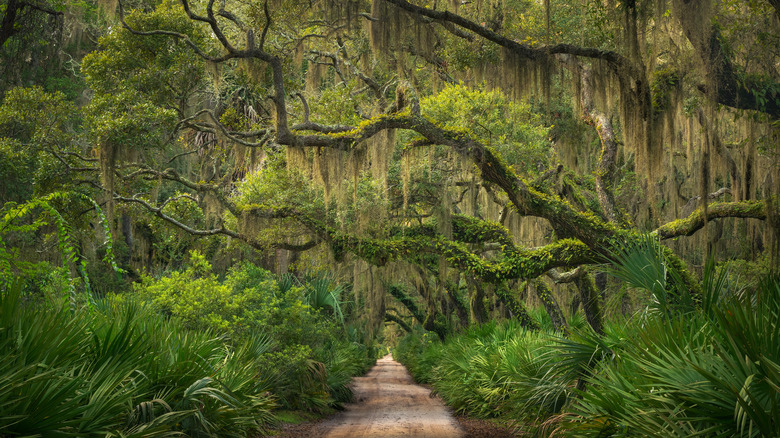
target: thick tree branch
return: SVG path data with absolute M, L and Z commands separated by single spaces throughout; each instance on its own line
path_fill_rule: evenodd
M 574 281 L 578 289 L 581 303 L 585 313 L 586 319 L 595 332 L 599 334 L 603 334 L 603 313 L 601 309 L 601 298 L 592 275 L 586 272 Z
M 551 318 L 555 331 L 563 331 L 567 329 L 568 325 L 564 316 L 555 298 L 550 289 L 545 282 L 538 278 L 534 283 L 537 295 L 544 306 L 548 314 Z
M 167 199 L 167 200 L 157 208 L 144 199 L 136 197 L 127 197 L 116 195 L 114 199 L 121 202 L 132 203 L 139 205 L 156 216 L 184 231 L 194 236 L 205 237 L 219 235 L 224 235 L 244 242 L 256 249 L 262 251 L 276 248 L 297 251 L 304 251 L 317 246 L 320 242 L 316 238 L 301 244 L 294 244 L 285 242 L 265 243 L 260 242 L 243 233 L 239 233 L 223 227 L 204 230 L 189 226 L 167 214 L 163 211 L 166 205 L 178 199 L 187 198 L 195 202 L 197 201 L 188 195 L 181 195 Z M 278 217 L 284 217 L 284 214 L 280 212 Z M 268 216 L 275 216 L 273 213 Z
M 696 206 L 699 202 L 702 196 L 699 195 L 688 198 L 687 203 L 682 207 L 681 212 L 682 215 L 689 216 L 696 208 Z M 715 200 L 727 194 L 731 194 L 731 189 L 723 187 L 716 191 L 711 193 L 707 195 L 707 202 Z
M 574 282 L 587 272 L 580 266 L 572 270 L 567 272 L 561 273 L 554 269 L 547 271 L 547 275 L 557 284 Z
M 425 320 L 425 315 L 419 308 L 413 299 L 406 292 L 403 288 L 397 285 L 389 285 L 387 289 L 391 296 L 397 299 L 410 313 L 419 324 L 424 324 Z
M 596 181 L 596 190 L 601 207 L 607 219 L 614 223 L 618 222 L 619 216 L 615 203 L 613 192 L 615 181 L 617 154 L 617 145 L 611 121 L 605 114 L 597 110 L 593 101 L 593 73 L 591 67 L 587 65 L 583 65 L 574 70 L 581 71 L 581 98 L 585 121 L 596 129 L 600 139 L 602 147 L 598 167 L 595 173 Z
M 749 218 L 761 220 L 767 220 L 767 215 L 766 206 L 763 200 L 755 201 L 727 202 L 712 203 L 707 206 L 706 219 L 703 207 L 699 208 L 686 218 L 677 220 L 666 224 L 652 232 L 662 239 L 667 239 L 682 236 L 690 236 L 703 227 L 707 221 L 715 219 L 731 217 L 742 218 Z
M 530 330 L 538 330 L 540 327 L 538 323 L 530 316 L 524 306 L 515 297 L 513 292 L 503 285 L 497 285 L 495 291 L 496 296 L 500 299 L 509 310 L 512 316 L 519 321 L 522 326 Z
M 613 65 L 618 69 L 628 72 L 631 77 L 638 80 L 644 77 L 641 71 L 635 66 L 628 59 L 616 52 L 594 48 L 590 48 L 567 44 L 558 44 L 533 48 L 505 37 L 484 26 L 448 11 L 440 11 L 415 5 L 405 0 L 384 0 L 406 11 L 438 21 L 452 24 L 472 32 L 477 35 L 509 50 L 522 58 L 533 60 L 541 60 L 557 54 L 566 54 L 594 59 L 601 59 Z
M 412 331 L 411 327 L 399 316 L 389 312 L 385 312 L 385 316 L 384 317 L 386 322 L 392 322 L 398 324 L 402 329 L 408 333 L 411 333 Z

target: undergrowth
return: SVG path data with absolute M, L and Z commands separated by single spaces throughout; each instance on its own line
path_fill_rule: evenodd
M 528 436 L 615 437 L 676 437 L 707 436 L 780 437 L 780 275 L 770 275 L 751 288 L 734 285 L 726 270 L 716 270 L 713 261 L 708 262 L 697 296 L 686 289 L 678 274 L 670 271 L 656 244 L 645 242 L 643 248 L 627 248 L 612 266 L 631 287 L 645 287 L 650 296 L 648 307 L 627 320 L 606 322 L 603 335 L 581 324 L 560 335 L 550 331 L 529 331 L 512 321 L 492 322 L 452 336 L 443 343 L 429 333 L 415 332 L 402 339 L 393 355 L 407 366 L 417 381 L 432 384 L 434 391 L 458 413 L 481 417 L 511 418 Z M 645 264 L 634 251 L 648 251 Z M 655 269 L 639 269 L 655 262 Z
M 58 299 L 42 300 L 28 292 L 18 282 L 0 291 L 0 436 L 123 437 L 183 436 L 198 437 L 244 437 L 267 429 L 281 419 L 275 414 L 279 409 L 315 412 L 331 412 L 353 397 L 348 385 L 352 377 L 366 371 L 376 358 L 376 348 L 363 338 L 361 327 L 347 324 L 337 308 L 339 286 L 319 279 L 316 290 L 332 288 L 330 307 L 316 308 L 307 282 L 298 287 L 280 284 L 269 272 L 248 264 L 238 265 L 222 280 L 213 275 L 207 261 L 195 253 L 189 269 L 159 279 L 145 278 L 132 295 L 112 295 L 73 306 L 64 291 Z

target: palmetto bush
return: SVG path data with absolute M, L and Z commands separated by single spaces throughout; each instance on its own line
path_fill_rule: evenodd
M 648 294 L 647 307 L 626 320 L 606 322 L 603 335 L 577 323 L 564 336 L 541 332 L 528 332 L 512 323 L 489 323 L 448 339 L 445 343 L 429 339 L 428 335 L 415 334 L 403 339 L 395 353 L 418 380 L 430 382 L 443 399 L 459 412 L 482 416 L 498 415 L 524 421 L 523 429 L 537 436 L 608 437 L 689 437 L 693 436 L 780 437 L 780 275 L 770 276 L 751 288 L 732 285 L 728 271 L 715 269 L 714 261 L 708 261 L 699 290 L 688 290 L 680 272 L 675 272 L 658 242 L 648 235 L 637 244 L 616 249 L 609 272 Z
M 780 437 L 780 276 L 770 276 L 752 288 L 741 288 L 729 283 L 727 271 L 716 272 L 713 260 L 708 261 L 702 283 L 701 304 L 694 306 L 694 291 L 683 289 L 679 274 L 670 270 L 658 244 L 649 236 L 643 244 L 621 248 L 611 271 L 630 285 L 646 289 L 652 297 L 648 310 L 625 327 L 621 342 L 606 342 L 607 337 L 598 337 L 593 334 L 562 342 L 560 348 L 571 358 L 569 367 L 590 350 L 593 354 L 590 361 L 578 360 L 588 377 L 587 388 L 569 408 L 569 415 L 561 422 L 561 429 L 573 436 L 655 436 L 660 437 L 717 436 Z
M 416 331 L 401 339 L 399 343 L 393 352 L 393 357 L 397 360 L 405 365 L 414 379 L 419 383 L 427 384 L 434 382 L 433 369 L 440 361 L 442 353 L 441 343 L 440 343 L 436 334 Z
M 544 354 L 553 342 L 552 332 L 533 332 L 525 329 L 513 320 L 500 323 L 492 322 L 472 328 L 465 333 L 451 338 L 442 344 L 429 336 L 409 336 L 401 342 L 394 355 L 407 365 L 416 380 L 432 383 L 435 391 L 457 412 L 483 417 L 494 417 L 500 415 L 522 416 L 526 418 L 547 415 L 560 409 L 567 399 L 569 393 L 568 382 L 551 372 L 551 357 Z
M 190 332 L 174 320 L 168 321 L 135 302 L 98 301 L 93 309 L 84 308 L 73 312 L 65 308 L 45 308 L 24 302 L 18 286 L 2 292 L 0 299 L 0 347 L 4 353 L 0 360 L 0 436 L 139 436 L 245 436 L 247 431 L 261 428 L 272 419 L 271 411 L 275 402 L 266 392 L 262 377 L 256 374 L 253 363 L 265 347 L 258 342 L 229 347 L 211 332 Z
M 624 345 L 616 359 L 607 363 L 593 375 L 581 401 L 572 406 L 573 416 L 567 426 L 572 436 L 725 436 L 770 437 L 780 436 L 780 308 L 780 278 L 774 276 L 752 290 L 724 298 L 708 313 L 700 312 L 649 318 L 637 326 L 632 342 Z

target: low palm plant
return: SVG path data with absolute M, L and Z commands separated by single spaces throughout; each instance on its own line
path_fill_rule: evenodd
M 650 295 L 650 301 L 646 311 L 668 314 L 675 312 L 689 312 L 695 310 L 696 302 L 694 296 L 697 292 L 688 289 L 685 284 L 682 273 L 674 269 L 668 259 L 668 249 L 661 245 L 657 237 L 650 234 L 643 234 L 634 239 L 617 245 L 609 252 L 609 263 L 602 268 L 607 273 L 623 281 L 629 286 L 646 290 Z
M 310 278 L 305 284 L 305 293 L 306 303 L 315 310 L 326 309 L 331 312 L 339 323 L 344 324 L 344 317 L 342 310 L 341 296 L 344 291 L 344 286 L 334 281 L 332 277 L 325 275 L 321 275 Z
M 568 395 L 567 383 L 551 373 L 547 358 L 540 353 L 553 341 L 550 333 L 528 331 L 515 321 L 506 321 L 502 323 L 491 322 L 471 328 L 465 333 L 450 338 L 443 344 L 429 336 L 412 335 L 404 339 L 394 354 L 407 365 L 416 380 L 432 383 L 436 391 L 455 411 L 481 417 L 492 417 L 509 414 L 517 419 L 544 416 L 561 409 Z
M 681 281 L 666 282 L 665 278 L 674 274 L 667 270 L 662 254 L 653 241 L 648 240 L 625 249 L 615 256 L 616 265 L 609 271 L 635 286 L 647 289 L 655 299 L 647 315 L 629 323 L 627 341 L 608 347 L 607 339 L 587 337 L 560 342 L 568 354 L 563 363 L 584 363 L 588 351 L 594 351 L 588 365 L 593 374 L 588 379 L 588 388 L 572 406 L 563 426 L 572 436 L 735 436 L 758 437 L 780 436 L 780 375 L 777 371 L 780 360 L 780 333 L 777 322 L 780 311 L 780 278 L 771 276 L 754 289 L 738 288 L 729 283 L 727 273 L 716 271 L 713 260 L 708 261 L 702 285 L 702 300 L 700 309 L 681 286 Z M 676 283 L 676 298 L 668 291 L 670 283 Z
M 3 290 L 0 299 L 0 347 L 5 353 L 0 360 L 0 436 L 121 436 L 125 437 L 186 435 L 193 436 L 244 436 L 247 431 L 260 428 L 270 420 L 273 401 L 256 382 L 253 364 L 261 348 L 255 345 L 234 350 L 212 334 L 186 331 L 177 321 L 166 321 L 160 316 L 134 302 L 97 301 L 93 309 L 80 309 L 74 313 L 66 308 L 45 309 L 23 301 L 19 287 Z

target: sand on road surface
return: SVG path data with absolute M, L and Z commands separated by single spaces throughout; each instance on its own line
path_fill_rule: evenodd
M 430 390 L 414 383 L 406 368 L 389 355 L 377 361 L 376 365 L 363 377 L 354 378 L 352 385 L 356 402 L 346 405 L 346 410 L 330 419 L 318 424 L 317 436 L 329 438 L 389 438 L 393 437 L 416 438 L 462 438 L 465 434 L 456 421 L 439 399 L 430 396 Z

